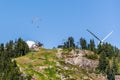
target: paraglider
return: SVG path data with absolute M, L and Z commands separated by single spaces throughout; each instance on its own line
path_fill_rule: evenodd
M 39 28 L 39 22 L 42 20 L 39 18 L 34 18 L 32 19 L 32 23 L 35 27 Z

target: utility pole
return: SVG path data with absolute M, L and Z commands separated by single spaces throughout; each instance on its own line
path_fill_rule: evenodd
M 69 49 L 70 47 L 70 39 L 69 41 Z
M 77 46 L 79 49 L 79 42 L 77 42 Z

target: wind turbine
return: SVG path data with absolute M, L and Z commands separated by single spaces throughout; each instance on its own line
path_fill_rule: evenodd
M 114 31 L 111 32 L 101 40 L 100 38 L 99 38 L 93 33 L 89 30 L 87 28 L 87 31 L 91 34 L 99 41 L 98 44 L 102 44 L 113 32 Z

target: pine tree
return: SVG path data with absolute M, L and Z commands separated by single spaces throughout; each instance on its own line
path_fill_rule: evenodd
M 42 47 L 43 45 L 41 42 L 37 42 L 36 44 L 38 47 Z
M 4 43 L 0 44 L 0 52 L 3 52 L 4 50 L 4 44 L 2 44 Z
M 21 78 L 21 73 L 20 73 L 15 61 L 12 62 L 11 58 L 8 56 L 8 52 L 6 51 L 2 51 L 4 52 L 0 52 L 1 56 L 0 54 L 0 68 L 1 66 L 0 71 L 0 80 L 20 80 Z
M 24 42 L 26 41 L 23 41 L 20 37 L 17 42 L 16 40 L 16 43 L 12 42 L 14 41 L 9 41 L 6 45 L 5 47 L 3 43 L 1 44 L 0 45 L 0 68 L 1 66 L 0 71 L 0 80 L 24 80 L 25 78 L 21 76 L 21 74 L 17 66 L 16 61 L 12 61 L 12 58 L 15 57 L 21 56 L 21 50 L 25 52 L 25 53 L 29 51 L 28 45 Z
M 64 46 L 62 47 L 67 48 L 75 48 L 74 38 L 72 37 L 68 37 L 68 39 L 65 43 L 64 41 Z
M 100 72 L 105 73 L 106 67 L 107 69 L 108 61 L 106 58 L 106 55 L 104 51 L 102 52 L 101 52 L 99 60 L 99 64 L 98 67 L 100 71 Z
M 87 43 L 85 39 L 81 37 L 80 40 L 81 49 L 87 49 Z
M 98 44 L 97 49 L 97 54 L 99 54 L 103 51 L 102 46 L 101 44 Z
M 109 80 L 115 80 L 115 75 L 114 70 L 110 65 L 109 63 L 107 66 L 107 72 L 106 70 L 107 78 Z
M 70 37 L 68 38 L 69 48 L 75 48 L 74 38 L 73 37 Z
M 88 45 L 88 49 L 92 51 L 95 51 L 95 45 L 94 40 L 90 40 L 90 43 Z
M 105 43 L 102 45 L 102 50 L 104 50 L 104 52 L 105 52 L 107 57 L 110 59 L 115 56 L 113 46 L 111 44 Z
M 14 53 L 15 55 L 14 50 L 14 43 L 11 39 L 6 45 L 6 50 L 8 53 L 9 58 L 10 57 L 14 57 Z
M 114 68 L 114 73 L 117 74 L 118 68 L 117 61 L 115 60 L 115 56 L 113 59 L 112 66 L 113 70 Z
M 15 47 L 15 53 L 16 53 L 15 57 L 16 57 L 24 55 L 28 52 L 29 52 L 29 48 L 26 42 L 24 41 L 20 38 L 19 38 L 17 42 L 16 40 Z

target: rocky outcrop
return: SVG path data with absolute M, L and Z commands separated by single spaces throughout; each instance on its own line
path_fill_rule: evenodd
M 58 58 L 62 58 L 62 49 L 60 48 L 58 48 L 56 55 Z
M 80 57 L 87 55 L 94 54 L 94 52 L 86 50 L 85 50 L 75 49 L 77 50 L 73 50 L 69 53 L 75 57 L 76 56 L 82 56 Z
M 75 50 L 77 51 L 73 50 L 69 53 L 73 56 L 69 58 L 70 57 L 66 58 L 68 57 L 65 58 L 65 62 L 68 63 L 79 66 L 79 67 L 88 71 L 92 71 L 90 70 L 94 71 L 97 66 L 99 62 L 98 60 L 94 60 L 88 59 L 82 56 L 85 56 L 87 54 L 95 54 L 93 52 L 86 50 Z
M 115 80 L 120 80 L 120 75 L 116 75 L 115 78 Z
M 84 57 L 78 56 L 79 57 L 67 58 L 66 57 L 65 62 L 68 63 L 75 65 L 78 65 L 80 68 L 85 69 L 88 71 L 92 71 L 90 70 L 94 71 L 98 64 L 98 61 L 96 60 L 91 60 Z
M 65 57 L 65 55 L 62 55 L 62 49 L 58 49 L 58 53 L 56 54 L 58 58 L 62 58 L 62 60 L 64 60 L 66 64 L 68 63 L 73 65 L 78 66 L 82 69 L 84 69 L 88 71 L 94 71 L 98 65 L 99 63 L 99 61 L 98 60 L 94 60 L 88 59 L 85 57 L 83 56 L 88 55 L 95 54 L 93 52 L 86 50 L 78 50 L 80 49 L 76 50 L 72 50 L 69 55 L 68 53 Z M 83 75 L 82 79 L 83 77 L 83 79 L 96 80 L 107 80 L 107 77 L 101 74 L 97 74 L 93 73 L 89 74 L 89 72 L 87 76 Z M 62 75 L 58 75 L 60 76 L 62 80 L 66 80 L 65 76 L 61 74 Z M 120 80 L 120 75 L 116 75 L 115 78 L 115 80 Z M 69 68 L 65 66 L 64 69 L 66 70 L 70 69 Z M 60 64 L 58 64 L 56 65 L 60 66 Z M 72 69 L 75 70 L 75 68 Z M 70 56 L 72 57 L 67 57 Z

